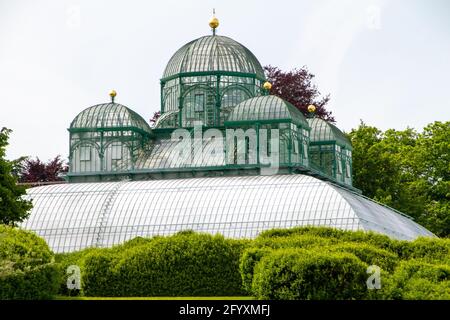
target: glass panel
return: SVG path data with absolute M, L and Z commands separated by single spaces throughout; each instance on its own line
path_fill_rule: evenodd
M 80 161 L 90 161 L 91 159 L 91 147 L 89 146 L 81 146 L 80 149 Z
M 122 159 L 122 144 L 120 143 L 113 143 L 111 147 L 112 148 L 111 153 L 111 159 L 114 160 L 118 160 Z

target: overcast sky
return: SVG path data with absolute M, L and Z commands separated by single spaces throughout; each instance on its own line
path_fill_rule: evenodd
M 59 154 L 67 158 L 69 137 L 67 129 L 72 119 L 86 107 L 109 100 L 108 92 L 114 88 L 118 93 L 116 100 L 134 110 L 147 119 L 159 108 L 159 80 L 166 64 L 174 52 L 186 42 L 211 32 L 208 23 L 213 7 L 220 21 L 219 34 L 231 37 L 244 45 L 254 53 L 262 65 L 270 64 L 285 70 L 306 65 L 315 76 L 315 80 L 322 94 L 330 93 L 331 99 L 328 107 L 335 115 L 338 127 L 347 131 L 357 126 L 360 120 L 383 129 L 413 127 L 418 129 L 435 120 L 450 121 L 450 0 L 346 0 L 270 1 L 254 0 L 154 1 L 120 0 L 114 1 L 0 0 L 0 127 L 5 126 L 13 130 L 7 154 L 10 159 L 24 155 L 38 156 L 45 161 Z

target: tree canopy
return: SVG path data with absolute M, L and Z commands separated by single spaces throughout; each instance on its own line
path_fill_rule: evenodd
M 421 133 L 411 128 L 401 131 L 391 129 L 383 132 L 376 128 L 361 122 L 358 128 L 352 130 L 349 135 L 353 145 L 353 176 L 354 186 L 362 190 L 364 195 L 386 204 L 411 216 L 418 222 L 439 236 L 450 236 L 450 122 L 437 122 L 427 125 Z
M 304 115 L 308 114 L 308 106 L 312 104 L 316 107 L 315 115 L 320 118 L 332 122 L 336 122 L 331 112 L 325 108 L 330 99 L 329 95 L 322 97 L 316 85 L 314 85 L 312 81 L 315 76 L 309 72 L 306 67 L 285 72 L 276 67 L 270 66 L 264 66 L 264 68 L 267 79 L 272 85 L 269 93 L 279 97 L 287 101 L 299 109 Z
M 5 159 L 6 148 L 8 144 L 8 141 L 11 130 L 3 127 L 0 131 L 0 223 L 10 225 L 14 225 L 28 217 L 30 209 L 32 208 L 31 202 L 22 198 L 26 193 L 25 187 L 17 185 L 17 178 L 12 174 L 13 168 L 13 163 Z
M 19 167 L 18 172 L 20 182 L 44 182 L 61 181 L 65 180 L 60 175 L 68 171 L 68 167 L 66 163 L 62 160 L 59 155 L 52 159 L 46 162 L 41 161 L 39 158 L 34 159 L 30 158 L 22 158 L 17 166 Z

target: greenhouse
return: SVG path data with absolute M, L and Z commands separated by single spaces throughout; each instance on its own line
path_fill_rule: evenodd
M 306 116 L 290 103 L 268 93 L 272 85 L 266 81 L 263 68 L 253 53 L 237 41 L 217 34 L 218 19 L 211 21 L 212 35 L 203 36 L 184 45 L 170 58 L 160 81 L 160 117 L 152 127 L 130 107 L 116 102 L 117 92 L 111 91 L 109 101 L 83 109 L 69 126 L 69 162 L 68 183 L 30 188 L 27 193 L 34 205 L 30 216 L 22 225 L 44 237 L 56 252 L 67 252 L 93 246 L 108 247 L 138 236 L 168 235 L 183 230 L 193 230 L 239 238 L 254 237 L 262 231 L 273 228 L 312 225 L 333 227 L 350 230 L 372 230 L 401 240 L 434 235 L 413 221 L 410 217 L 366 198 L 352 184 L 352 146 L 345 134 L 334 125 L 316 117 L 313 105 Z

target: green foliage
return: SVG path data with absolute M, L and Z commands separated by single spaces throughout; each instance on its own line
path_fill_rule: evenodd
M 33 233 L 8 226 L 0 225 L 0 299 L 46 299 L 51 297 L 56 294 L 60 278 L 58 265 L 54 263 L 53 255 L 44 240 Z
M 14 225 L 28 217 L 29 211 L 32 207 L 31 202 L 22 198 L 26 193 L 25 188 L 17 185 L 17 178 L 12 174 L 13 168 L 13 163 L 5 159 L 5 149 L 8 144 L 8 140 L 11 130 L 4 128 L 0 130 L 0 224 Z
M 240 255 L 250 241 L 226 239 L 220 235 L 214 236 L 189 232 L 174 235 L 170 237 L 156 237 L 149 241 L 137 240 L 135 247 L 125 243 L 120 249 L 116 248 L 91 252 L 84 257 L 83 280 L 83 291 L 85 295 L 92 296 L 190 296 L 239 295 L 243 293 L 241 277 L 239 273 L 239 263 Z
M 20 299 L 21 300 L 50 299 L 55 295 L 58 289 L 59 281 L 58 265 L 52 263 L 35 266 L 22 269 L 8 269 L 0 266 L 0 300 Z
M 368 290 L 365 286 L 369 274 L 365 274 L 364 281 L 356 286 L 363 285 L 365 289 L 364 293 L 350 297 L 354 299 L 430 299 L 447 297 L 447 288 L 446 279 L 437 277 L 431 278 L 424 272 L 419 272 L 412 276 L 411 265 L 416 267 L 421 265 L 440 270 L 450 267 L 450 239 L 426 238 L 419 238 L 414 241 L 401 241 L 392 239 L 376 233 L 357 231 L 345 231 L 332 228 L 318 227 L 298 227 L 289 229 L 274 229 L 261 233 L 259 237 L 254 240 L 253 246 L 245 250 L 240 263 L 240 270 L 245 290 L 250 293 L 260 298 L 285 299 L 309 299 L 318 297 L 313 286 L 301 286 L 298 292 L 293 293 L 294 287 L 286 284 L 295 278 L 292 273 L 295 258 L 287 258 L 290 272 L 286 271 L 286 265 L 280 265 L 276 258 L 271 258 L 265 262 L 266 257 L 272 256 L 279 252 L 282 257 L 284 253 L 288 255 L 311 257 L 319 254 L 327 256 L 333 256 L 341 254 L 351 256 L 365 265 L 375 265 L 381 268 L 382 290 Z M 319 275 L 315 286 L 322 286 Z M 334 292 L 334 296 L 346 299 L 338 292 Z M 409 266 L 408 273 L 405 277 L 405 266 Z M 276 278 L 285 279 L 276 282 Z M 334 290 L 330 286 L 328 290 Z
M 388 205 L 413 217 L 421 224 L 439 236 L 450 236 L 450 122 L 435 122 L 424 128 L 423 132 L 419 133 L 409 128 L 403 131 L 389 130 L 382 132 L 361 122 L 360 126 L 349 134 L 353 147 L 353 176 L 354 186 L 362 190 L 365 195 Z
M 271 253 L 273 249 L 267 248 L 250 248 L 245 250 L 243 254 L 240 262 L 239 269 L 242 279 L 243 286 L 244 290 L 251 294 L 252 291 L 252 285 L 254 273 L 254 269 L 256 265 L 261 259 L 263 256 Z
M 408 260 L 400 263 L 393 276 L 387 279 L 386 283 L 381 292 L 384 299 L 411 299 L 415 300 L 436 299 L 450 299 L 450 265 L 446 264 L 432 264 L 419 260 Z
M 61 253 L 55 255 L 55 260 L 58 264 L 59 268 L 60 277 L 59 294 L 67 296 L 76 296 L 81 294 L 81 290 L 77 289 L 69 289 L 67 285 L 67 281 L 69 276 L 67 273 L 68 266 L 78 266 L 81 271 L 81 275 L 83 275 L 85 257 L 90 253 L 102 250 L 97 248 L 88 248 L 86 249 L 69 253 Z
M 0 224 L 0 261 L 10 261 L 14 263 L 15 268 L 21 269 L 28 266 L 37 266 L 43 264 L 49 263 L 53 260 L 53 255 L 44 239 L 31 232 Z
M 382 249 L 380 249 L 372 245 L 364 243 L 348 243 L 344 242 L 330 247 L 324 251 L 338 252 L 351 253 L 363 262 L 369 265 L 374 265 L 379 266 L 382 270 L 389 271 L 393 271 L 398 262 L 398 257 L 395 253 Z
M 253 291 L 258 299 L 281 299 L 285 300 L 308 299 L 358 299 L 364 297 L 367 291 L 365 282 L 367 277 L 366 270 L 368 266 L 351 254 L 322 252 L 318 250 L 286 249 L 280 249 L 265 255 L 255 267 L 255 275 L 252 286 Z

